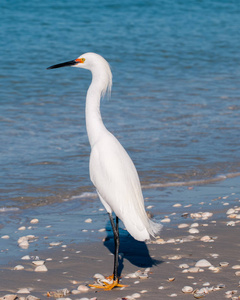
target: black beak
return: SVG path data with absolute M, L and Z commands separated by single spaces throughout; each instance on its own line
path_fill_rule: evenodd
M 80 62 L 75 61 L 77 60 L 74 60 L 70 61 L 54 65 L 51 66 L 46 69 L 52 69 L 64 67 L 71 66 L 78 64 Z

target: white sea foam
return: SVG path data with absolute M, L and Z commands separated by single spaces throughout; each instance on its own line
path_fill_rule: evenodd
M 211 183 L 221 181 L 230 178 L 232 178 L 240 176 L 240 172 L 235 172 L 237 173 L 229 173 L 225 175 L 219 175 L 215 177 L 211 178 L 201 179 L 197 180 L 193 180 L 177 182 L 176 182 L 156 183 L 147 185 L 143 185 L 142 188 L 147 189 L 155 188 L 160 187 L 171 187 L 184 186 L 199 185 Z
M 20 208 L 12 207 L 1 207 L 0 210 L 0 214 L 2 212 L 3 213 L 8 212 L 12 212 L 20 210 L 18 209 Z
M 93 199 L 97 198 L 97 193 L 86 192 L 82 193 L 83 194 L 73 196 L 69 199 L 65 199 L 65 201 L 74 200 L 81 199 L 85 198 L 86 200 L 86 198 Z

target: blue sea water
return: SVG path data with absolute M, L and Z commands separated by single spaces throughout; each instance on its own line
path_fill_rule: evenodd
M 142 184 L 146 187 L 164 186 L 174 182 L 188 182 L 194 180 L 208 180 L 220 175 L 240 173 L 240 38 L 240 6 L 239 1 L 210 0 L 194 1 L 169 0 L 163 1 L 96 1 L 71 1 L 63 0 L 46 1 L 1 0 L 0 5 L 0 48 L 1 58 L 0 81 L 1 88 L 0 109 L 1 132 L 0 137 L 0 207 L 22 207 L 48 204 L 95 191 L 89 179 L 88 163 L 90 149 L 85 127 L 85 95 L 91 79 L 90 72 L 83 70 L 65 68 L 57 70 L 45 70 L 48 66 L 76 58 L 84 52 L 95 52 L 104 56 L 110 63 L 113 74 L 113 85 L 111 101 L 103 100 L 101 110 L 106 127 L 117 137 L 129 153 L 137 167 Z

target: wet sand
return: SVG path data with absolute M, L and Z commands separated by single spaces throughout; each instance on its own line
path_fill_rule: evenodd
M 239 299 L 240 293 L 239 281 L 240 261 L 239 251 L 240 241 L 240 208 L 238 182 L 238 177 L 222 184 L 211 185 L 216 197 L 209 199 L 205 196 L 203 190 L 197 205 L 190 206 L 186 204 L 181 206 L 176 202 L 165 218 L 168 222 L 163 222 L 164 226 L 160 240 L 148 244 L 137 242 L 122 230 L 120 250 L 122 257 L 120 264 L 122 283 L 129 286 L 123 289 L 117 288 L 111 291 L 99 291 L 91 288 L 87 293 L 76 294 L 68 294 L 63 298 L 77 299 L 86 298 L 90 299 L 96 297 L 100 300 L 120 299 L 134 294 L 141 299 L 195 299 L 193 293 L 187 294 L 182 292 L 183 286 L 189 286 L 196 290 L 204 287 L 213 288 L 210 292 L 201 294 L 208 299 Z M 0 266 L 0 297 L 9 294 L 16 294 L 23 297 L 28 295 L 16 293 L 22 288 L 29 288 L 30 294 L 41 299 L 47 299 L 47 292 L 67 288 L 70 292 L 76 290 L 79 285 L 86 285 L 94 282 L 93 275 L 99 273 L 106 276 L 111 274 L 113 263 L 113 241 L 111 231 L 102 232 L 98 240 L 81 243 L 70 242 L 71 232 L 69 232 L 69 237 L 61 237 L 61 243 L 49 248 L 52 239 L 45 235 L 45 248 L 40 246 L 39 237 L 33 242 L 29 242 L 29 249 L 22 250 L 17 244 L 15 246 L 20 255 L 9 258 L 8 253 L 1 245 L 1 251 L 6 257 L 6 263 Z M 37 257 L 45 262 L 47 272 L 34 272 L 35 267 L 31 262 Z M 200 267 L 195 274 L 192 268 L 200 259 L 205 259 L 213 266 L 209 267 Z M 140 269 L 143 273 L 147 269 L 148 278 L 144 279 L 136 278 L 125 278 Z M 190 215 L 199 212 L 212 212 L 204 219 L 203 215 Z M 21 260 L 24 255 L 31 255 L 31 260 Z M 22 265 L 24 270 L 13 270 L 18 265 Z M 39 228 L 42 220 L 38 221 L 34 228 Z M 197 229 L 195 233 L 189 233 L 190 228 Z M 228 266 L 220 266 L 220 262 L 227 262 Z M 179 224 L 186 224 L 187 227 L 179 228 Z M 186 264 L 185 269 L 178 266 Z M 24 236 L 26 232 L 22 231 L 20 235 Z M 231 215 L 229 208 L 234 210 Z M 0 239 L 1 243 L 8 240 Z M 206 192 L 208 187 L 202 187 Z M 90 225 L 94 227 L 94 220 Z M 236 291 L 232 295 L 229 291 Z M 209 238 L 202 239 L 205 235 Z

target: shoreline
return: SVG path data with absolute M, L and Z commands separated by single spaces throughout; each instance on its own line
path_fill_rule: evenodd
M 194 298 L 193 294 L 184 294 L 181 289 L 185 286 L 190 286 L 195 289 L 203 288 L 203 284 L 209 282 L 210 286 L 226 285 L 217 291 L 212 291 L 205 295 L 207 299 L 225 299 L 225 292 L 232 290 L 238 290 L 238 292 L 230 298 L 240 296 L 239 285 L 240 277 L 234 274 L 240 270 L 231 268 L 240 264 L 239 251 L 239 241 L 240 219 L 229 218 L 226 212 L 231 208 L 240 207 L 238 180 L 233 178 L 205 186 L 197 186 L 192 189 L 182 189 L 180 194 L 178 188 L 168 190 L 171 200 L 164 212 L 156 211 L 155 198 L 159 198 L 162 189 L 156 189 L 153 197 L 150 192 L 150 197 L 156 219 L 165 219 L 161 237 L 157 242 L 147 244 L 138 242 L 129 236 L 125 230 L 120 230 L 120 252 L 123 252 L 122 283 L 130 285 L 123 290 L 117 289 L 109 292 L 90 290 L 86 293 L 66 296 L 71 299 L 79 299 L 83 297 L 91 298 L 95 297 L 99 300 L 121 298 L 138 293 L 142 299 L 165 299 L 172 298 L 179 299 Z M 69 213 L 63 210 L 60 216 L 51 218 L 51 214 L 47 215 L 36 214 L 31 216 L 21 215 L 19 218 L 21 225 L 17 221 L 10 226 L 13 232 L 8 239 L 1 239 L 1 262 L 6 261 L 0 265 L 0 297 L 9 294 L 16 294 L 20 288 L 29 288 L 31 294 L 42 299 L 46 299 L 46 293 L 55 290 L 66 288 L 70 291 L 76 289 L 78 285 L 85 285 L 94 282 L 93 275 L 99 273 L 106 276 L 111 274 L 113 263 L 113 245 L 112 234 L 104 211 L 100 210 L 100 202 L 93 202 L 87 210 L 81 212 L 81 221 L 78 228 L 75 219 L 79 217 L 75 207 Z M 206 259 L 214 266 L 214 270 L 203 267 L 203 271 L 195 273 L 184 272 L 178 265 L 187 264 L 191 269 L 200 259 Z M 27 261 L 20 258 L 26 255 L 37 257 L 45 262 L 48 272 L 34 272 L 35 267 L 32 263 L 33 258 Z M 24 250 L 18 247 L 17 239 L 31 232 L 37 238 L 29 243 L 29 248 Z M 125 278 L 129 273 L 133 273 L 140 269 L 143 272 L 146 268 L 150 268 L 147 279 Z M 191 214 L 199 212 L 212 212 L 213 215 L 204 220 L 200 217 L 192 219 Z M 30 224 L 31 218 L 37 216 L 40 221 L 36 224 Z M 180 195 L 185 197 L 184 205 L 178 206 L 182 202 L 176 198 Z M 65 228 L 70 218 L 74 221 L 73 227 Z M 189 233 L 190 227 L 198 229 L 198 233 Z M 200 239 L 204 236 L 208 236 L 212 239 L 207 242 Z M 22 265 L 24 270 L 12 270 L 18 265 Z M 220 262 L 228 262 L 227 267 L 220 267 Z M 198 198 L 194 203 L 189 203 L 193 196 Z M 26 230 L 18 231 L 19 226 L 26 226 Z M 181 224 L 188 224 L 186 228 L 177 228 Z M 226 226 L 231 221 L 235 222 L 235 226 Z M 88 223 L 84 222 L 91 217 L 93 222 Z M 93 216 L 102 214 L 98 220 Z M 3 251 L 4 246 L 9 248 L 11 250 Z M 57 204 L 55 213 L 59 213 Z M 11 241 L 11 235 L 16 235 Z M 212 254 L 218 254 L 215 258 Z M 173 281 L 168 280 L 175 277 Z

